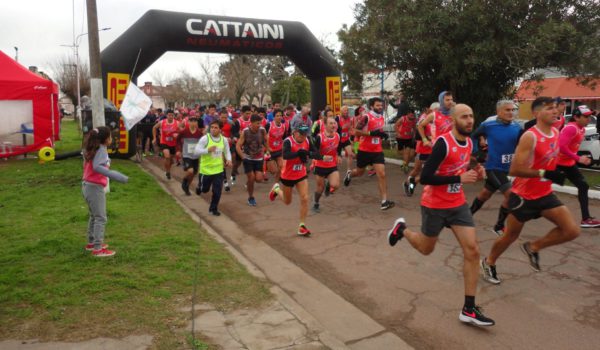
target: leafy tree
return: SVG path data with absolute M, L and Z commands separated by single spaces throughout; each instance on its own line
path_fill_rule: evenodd
M 600 76 L 600 2 L 593 0 L 474 0 L 470 1 L 450 0 L 367 0 L 355 7 L 355 23 L 349 27 L 345 26 L 337 33 L 343 45 L 339 55 L 344 63 L 344 73 L 348 75 L 350 84 L 358 84 L 362 79 L 362 72 L 383 65 L 399 70 L 399 80 L 403 93 L 419 107 L 428 105 L 436 100 L 439 91 L 452 90 L 458 101 L 468 103 L 481 118 L 494 111 L 494 100 L 509 95 L 515 82 L 522 77 L 531 77 L 536 70 L 546 68 L 558 68 L 568 75 L 583 77 L 582 84 Z
M 291 102 L 300 105 L 304 104 L 310 101 L 310 83 L 308 79 L 300 75 L 294 75 L 278 81 L 274 84 L 271 90 L 271 96 L 273 101 L 281 102 L 283 106 L 284 106 Z

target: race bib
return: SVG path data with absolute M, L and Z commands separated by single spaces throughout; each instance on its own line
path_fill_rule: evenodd
M 187 144 L 187 153 L 192 154 L 193 154 L 197 145 L 197 143 L 189 143 L 191 144 Z
M 281 144 L 281 141 L 274 141 L 273 144 L 275 146 L 277 146 Z
M 515 154 L 503 154 L 502 157 L 502 164 L 508 164 L 512 162 L 514 155 Z
M 342 132 L 341 136 L 342 134 L 342 137 L 347 137 L 348 135 L 348 133 L 346 132 Z
M 223 151 L 223 149 L 221 148 L 216 148 L 212 153 L 212 157 L 214 158 L 218 158 L 222 157 Z
M 447 190 L 448 193 L 460 193 L 462 185 L 461 183 L 455 183 L 453 184 L 449 184 Z
M 173 141 L 173 137 L 167 136 L 165 137 L 165 141 L 169 141 L 167 142 Z
M 375 145 L 381 144 L 380 143 L 380 138 L 378 137 L 374 137 L 371 139 L 371 143 Z
M 294 166 L 293 164 L 292 170 L 295 171 L 301 171 L 303 168 L 303 164 L 295 164 Z

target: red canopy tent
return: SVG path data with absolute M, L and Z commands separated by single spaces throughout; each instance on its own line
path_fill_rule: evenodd
M 54 141 L 59 139 L 60 115 L 58 103 L 59 93 L 59 88 L 57 84 L 30 71 L 0 50 L 0 110 L 0 146 L 4 143 L 1 141 L 12 135 L 25 132 L 33 125 L 33 144 L 17 145 L 14 141 L 8 150 L 5 146 L 0 148 L 0 157 L 7 157 L 35 151 L 45 146 L 52 145 Z M 27 123 L 20 122 L 30 120 L 31 124 Z M 17 131 L 15 125 L 19 126 Z

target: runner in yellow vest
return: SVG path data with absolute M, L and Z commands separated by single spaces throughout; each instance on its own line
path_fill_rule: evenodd
M 196 189 L 196 194 L 207 193 L 212 188 L 212 196 L 209 208 L 209 211 L 212 215 L 219 216 L 218 206 L 222 191 L 224 179 L 224 167 L 231 167 L 231 154 L 228 142 L 225 137 L 221 135 L 221 126 L 220 121 L 215 120 L 210 123 L 210 132 L 201 138 L 196 147 L 194 153 L 200 155 L 200 181 L 199 185 Z

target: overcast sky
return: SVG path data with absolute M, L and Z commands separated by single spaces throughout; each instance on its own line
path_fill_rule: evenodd
M 339 46 L 336 33 L 344 23 L 349 24 L 353 23 L 353 9 L 358 0 L 342 0 L 336 1 L 314 0 L 284 1 L 271 0 L 265 1 L 224 0 L 216 1 L 194 0 L 97 0 L 99 28 L 108 27 L 112 29 L 100 33 L 100 44 L 101 50 L 119 36 L 149 9 L 154 9 L 229 16 L 300 21 L 305 23 L 315 36 L 331 45 Z M 19 0 L 15 1 L 1 0 L 0 5 L 0 12 L 2 16 L 0 23 L 0 50 L 12 57 L 16 56 L 14 46 L 18 47 L 19 62 L 25 66 L 37 66 L 42 70 L 52 75 L 49 63 L 64 55 L 73 54 L 73 50 L 60 44 L 70 45 L 73 41 L 73 20 L 75 16 L 75 35 L 87 32 L 85 0 Z M 169 76 L 175 75 L 183 68 L 198 75 L 200 61 L 218 62 L 224 60 L 224 55 L 212 54 L 167 52 L 138 78 L 138 84 L 152 80 L 152 72 L 157 71 Z M 87 36 L 83 36 L 79 49 L 81 60 L 88 60 Z

